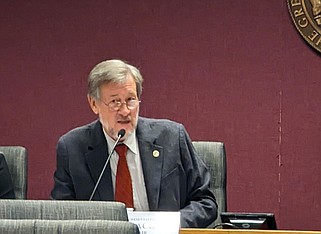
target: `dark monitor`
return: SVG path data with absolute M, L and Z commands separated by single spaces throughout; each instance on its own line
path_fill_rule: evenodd
M 223 228 L 227 228 L 232 229 L 230 228 L 250 229 L 265 229 L 276 230 L 277 228 L 275 217 L 273 213 L 244 213 L 226 212 L 222 212 L 221 215 L 221 219 L 223 224 Z

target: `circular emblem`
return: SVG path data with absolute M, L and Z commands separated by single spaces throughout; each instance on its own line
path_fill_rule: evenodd
M 321 0 L 287 0 L 288 6 L 290 13 L 292 19 L 296 27 L 299 32 L 303 37 L 312 47 L 321 52 Z
M 159 157 L 159 151 L 158 150 L 154 150 L 153 152 L 153 156 L 156 158 Z

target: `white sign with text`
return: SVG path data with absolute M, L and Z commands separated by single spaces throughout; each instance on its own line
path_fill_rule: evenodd
M 137 225 L 139 229 L 141 234 L 179 234 L 180 224 L 180 212 L 168 212 L 164 211 L 164 212 L 159 211 L 155 212 L 128 211 L 128 217 L 129 221 Z

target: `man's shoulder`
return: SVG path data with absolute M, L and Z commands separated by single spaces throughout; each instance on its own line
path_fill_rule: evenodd
M 76 138 L 74 137 L 78 138 L 84 136 L 88 136 L 90 135 L 92 130 L 98 125 L 101 123 L 97 120 L 94 121 L 90 123 L 85 125 L 79 126 L 70 130 L 61 136 L 61 138 L 69 139 Z
M 161 128 L 177 128 L 181 126 L 182 126 L 182 124 L 172 120 L 166 119 L 158 119 L 152 118 L 140 117 L 139 120 L 139 124 L 152 127 Z
M 169 137 L 174 137 L 180 134 L 180 132 L 184 132 L 185 130 L 184 126 L 180 123 L 167 119 L 157 119 L 141 117 L 140 116 L 139 121 L 137 127 L 137 132 L 139 136 L 145 136 L 146 138 L 150 137 L 151 138 L 164 138 L 162 137 L 169 139 Z

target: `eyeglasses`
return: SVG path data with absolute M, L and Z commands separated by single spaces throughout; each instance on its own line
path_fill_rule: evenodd
M 139 106 L 139 105 L 141 101 L 135 99 L 131 99 L 124 102 L 119 101 L 115 100 L 113 100 L 108 103 L 107 103 L 102 100 L 101 101 L 108 107 L 113 111 L 119 111 L 122 105 L 125 104 L 128 109 L 131 110 L 132 110 Z

